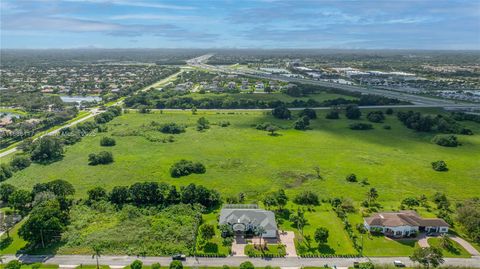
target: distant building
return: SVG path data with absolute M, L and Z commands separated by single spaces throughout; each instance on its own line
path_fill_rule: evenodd
M 219 225 L 230 225 L 237 235 L 244 235 L 248 233 L 253 233 L 258 227 L 262 227 L 265 232 L 263 233 L 263 237 L 268 238 L 277 238 L 277 225 L 274 213 L 271 211 L 260 209 L 255 205 L 227 205 L 221 210 L 220 214 Z
M 421 218 L 415 211 L 407 210 L 409 211 L 391 212 L 385 212 L 377 213 L 370 217 L 364 219 L 364 225 L 367 230 L 371 232 L 379 232 L 391 237 L 404 237 L 421 232 L 434 233 L 447 233 L 449 229 L 450 225 L 440 218 Z

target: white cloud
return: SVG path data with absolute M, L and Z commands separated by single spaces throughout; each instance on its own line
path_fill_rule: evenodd
M 159 3 L 151 1 L 150 2 L 146 1 L 126 0 L 65 0 L 63 1 L 70 2 L 86 2 L 102 4 L 108 4 L 124 6 L 141 7 L 146 7 L 164 9 L 187 10 L 192 10 L 197 8 L 192 6 L 176 5 Z

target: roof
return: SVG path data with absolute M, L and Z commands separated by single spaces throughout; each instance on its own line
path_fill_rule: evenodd
M 406 226 L 430 226 L 447 227 L 451 226 L 442 219 L 438 218 L 423 218 L 418 215 L 415 211 L 402 211 L 398 212 L 385 212 L 377 213 L 372 216 L 365 219 L 366 223 L 371 226 L 385 226 L 389 227 Z
M 219 222 L 220 225 L 227 224 L 233 225 L 234 224 L 243 224 L 245 225 L 250 224 L 254 226 L 262 226 L 266 230 L 276 230 L 277 226 L 274 213 L 266 210 L 254 208 L 223 208 L 220 213 L 220 217 Z

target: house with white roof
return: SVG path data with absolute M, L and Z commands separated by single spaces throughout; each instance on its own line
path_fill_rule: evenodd
M 230 225 L 235 233 L 238 235 L 244 235 L 248 233 L 252 233 L 260 227 L 264 229 L 263 238 L 277 238 L 277 225 L 274 213 L 271 211 L 261 209 L 254 205 L 227 205 L 220 211 L 219 225 Z

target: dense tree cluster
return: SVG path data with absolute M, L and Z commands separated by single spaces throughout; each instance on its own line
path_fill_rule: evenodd
M 460 145 L 461 145 L 456 136 L 452 135 L 436 135 L 432 140 L 435 144 L 446 147 L 456 147 Z
M 61 159 L 63 156 L 63 152 L 64 152 L 62 140 L 60 138 L 53 136 L 45 136 L 36 140 L 31 144 L 30 149 L 31 160 L 35 162 L 43 163 L 47 163 L 55 161 Z
M 297 115 L 301 118 L 301 117 L 305 117 L 305 116 L 312 120 L 317 118 L 317 115 L 315 110 L 308 108 L 307 108 L 303 110 Z
M 15 170 L 17 171 L 22 170 L 30 166 L 31 165 L 31 161 L 29 157 L 24 155 L 17 155 L 13 157 L 13 158 L 10 162 L 10 166 Z M 1 175 L 0 177 L 1 178 Z M 1 179 L 0 180 L 1 182 Z
M 92 189 L 89 193 L 89 199 L 92 199 L 93 201 L 106 199 L 116 205 L 121 206 L 130 203 L 136 206 L 157 206 L 164 207 L 180 203 L 189 204 L 200 204 L 208 208 L 218 206 L 221 202 L 220 194 L 216 191 L 211 189 L 208 189 L 200 185 L 190 184 L 184 187 L 181 187 L 179 191 L 177 189 L 174 185 L 170 185 L 166 183 L 148 182 L 139 182 L 128 186 L 117 186 L 113 188 L 111 192 L 105 195 L 106 191 L 98 188 Z
M 121 115 L 122 111 L 122 108 L 118 106 L 110 106 L 112 107 L 108 107 L 106 111 L 102 113 L 95 116 L 94 119 L 97 124 L 101 124 L 106 123 L 112 120 L 116 117 Z
M 179 134 L 185 132 L 185 127 L 186 126 L 175 123 L 168 123 L 160 126 L 159 131 L 163 133 L 170 134 Z
M 418 131 L 425 132 L 436 131 L 442 133 L 448 133 L 459 134 L 472 135 L 473 133 L 471 130 L 463 127 L 459 124 L 451 117 L 439 115 L 433 117 L 429 115 L 423 115 L 419 112 L 407 111 L 409 112 L 398 112 L 397 115 L 398 119 L 408 128 Z
M 265 194 L 262 200 L 262 201 L 267 208 L 271 207 L 272 206 L 278 206 L 282 208 L 287 204 L 288 198 L 283 189 L 281 189 L 275 192 L 272 192 Z
M 92 165 L 108 164 L 113 162 L 114 161 L 112 152 L 102 151 L 98 153 L 93 153 L 89 154 L 88 159 L 89 163 L 87 164 Z
M 469 114 L 462 112 L 454 112 L 451 114 L 453 119 L 459 121 L 471 121 L 475 122 L 480 123 L 480 115 L 474 114 Z
M 320 203 L 318 196 L 318 195 L 311 191 L 305 190 L 307 191 L 304 191 L 295 196 L 293 201 L 297 204 L 304 205 L 319 205 Z
M 170 169 L 170 173 L 172 177 L 176 178 L 189 175 L 193 173 L 198 174 L 202 174 L 206 172 L 206 168 L 202 163 L 198 162 L 194 162 L 186 160 L 181 160 L 175 163 L 174 163 Z
M 208 129 L 210 128 L 209 123 L 209 121 L 204 117 L 200 117 L 197 121 L 197 130 L 200 131 L 204 131 L 202 130 Z
M 12 177 L 13 173 L 11 167 L 9 165 L 5 164 L 0 164 L 0 182 L 7 180 L 8 178 Z
M 461 203 L 457 208 L 457 218 L 458 222 L 462 225 L 466 232 L 469 237 L 476 243 L 480 243 L 480 198 L 474 198 Z
M 349 125 L 349 128 L 353 130 L 369 130 L 373 129 L 373 128 L 372 124 L 364 123 L 353 123 Z
M 115 146 L 116 144 L 116 142 L 114 138 L 108 137 L 102 137 L 100 141 L 100 145 L 103 146 L 107 147 L 111 146 Z
M 293 127 L 297 130 L 307 130 L 309 128 L 310 122 L 310 118 L 307 116 L 303 116 L 295 121 Z
M 345 109 L 345 116 L 349 119 L 359 119 L 361 116 L 361 112 L 357 105 L 348 105 Z
M 341 118 L 339 116 L 339 112 L 335 110 L 332 110 L 328 112 L 325 117 L 327 119 L 337 119 Z

